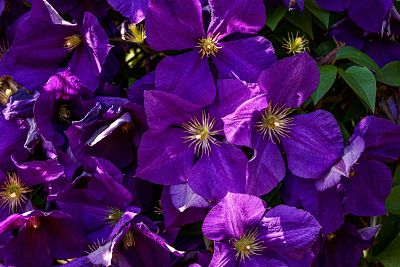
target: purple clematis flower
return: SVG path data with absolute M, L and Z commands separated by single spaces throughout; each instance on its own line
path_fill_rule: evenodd
M 358 266 L 363 251 L 371 247 L 375 236 L 378 233 L 380 226 L 368 227 L 358 230 L 353 224 L 345 223 L 334 233 L 327 235 L 324 240 L 323 246 L 318 258 L 318 266 L 331 267 L 341 267 L 343 266 L 354 267 Z
M 306 255 L 312 253 L 312 248 L 319 236 L 321 227 L 312 215 L 307 212 L 299 210 L 295 208 L 283 205 L 278 206 L 266 212 L 266 209 L 263 202 L 260 198 L 254 196 L 242 194 L 228 193 L 217 205 L 212 208 L 204 221 L 202 229 L 204 234 L 207 238 L 215 241 L 213 258 L 210 265 L 211 266 L 310 266 L 310 262 L 304 265 L 300 263 Z
M 214 63 L 218 72 L 218 79 L 238 78 L 248 82 L 256 82 L 261 71 L 271 66 L 276 60 L 273 47 L 269 41 L 262 37 L 254 37 L 231 40 L 225 39 L 234 33 L 249 34 L 255 34 L 265 25 L 265 9 L 262 0 L 236 0 L 228 2 L 221 0 L 208 0 L 211 12 L 211 21 L 206 33 L 204 29 L 202 14 L 202 6 L 199 0 L 182 1 L 150 0 L 146 20 L 147 41 L 150 47 L 158 51 L 173 50 L 183 50 L 190 49 L 190 51 L 176 56 L 167 56 L 157 67 L 155 75 L 155 82 L 157 90 L 171 92 L 185 99 L 197 104 L 204 105 L 210 104 L 214 99 L 216 92 L 213 75 L 211 71 L 208 58 Z
M 34 0 L 28 18 L 19 22 L 15 37 L 9 49 L 3 56 L 0 63 L 0 74 L 12 76 L 15 80 L 29 89 L 35 89 L 39 88 L 47 81 L 50 76 L 54 74 L 67 58 L 69 54 L 73 54 L 68 66 L 70 67 L 72 74 L 79 78 L 80 82 L 87 87 L 94 91 L 98 85 L 99 76 L 106 58 L 111 47 L 108 43 L 108 38 L 105 32 L 98 22 L 95 16 L 90 13 L 85 13 L 83 21 L 81 25 L 72 24 L 63 20 L 62 18 L 46 0 Z
M 209 201 L 219 201 L 228 191 L 239 192 L 245 192 L 245 172 L 248 159 L 243 152 L 234 145 L 224 142 L 221 117 L 219 112 L 211 107 L 205 110 L 200 106 L 168 93 L 159 91 L 146 91 L 144 97 L 144 104 L 150 130 L 144 134 L 139 148 L 137 176 L 155 183 L 169 185 L 181 184 L 187 182 L 192 190 L 197 194 Z
M 281 144 L 286 154 L 289 170 L 301 177 L 312 177 L 317 178 L 324 174 L 334 163 L 338 161 L 343 151 L 342 138 L 340 130 L 335 119 L 330 113 L 320 110 L 307 114 L 290 116 L 292 110 L 301 106 L 317 87 L 319 82 L 319 73 L 315 62 L 306 52 L 298 55 L 280 60 L 261 74 L 259 80 L 260 94 L 244 102 L 232 113 L 224 117 L 224 130 L 227 140 L 234 144 L 248 146 L 255 150 L 253 160 L 249 162 L 247 174 L 249 182 L 248 189 L 252 194 L 259 195 L 267 193 L 275 187 L 285 176 L 286 168 L 280 149 Z
M 397 41 L 400 36 L 400 27 L 395 26 L 400 24 L 400 16 L 395 7 L 393 7 L 390 12 L 388 17 L 385 21 L 382 29 L 377 32 L 367 32 L 360 28 L 353 22 L 347 18 L 340 21 L 331 27 L 330 31 L 330 35 L 336 40 L 352 46 L 367 53 L 381 68 L 386 64 L 392 61 L 400 60 L 400 43 Z
M 356 0 L 316 0 L 320 7 L 327 10 L 340 12 L 347 9 L 347 13 L 351 20 L 366 31 L 371 32 L 380 32 L 384 21 L 389 11 L 393 5 L 393 0 L 366 0 L 362 1 Z
M 342 225 L 346 214 L 351 214 L 359 216 L 378 216 L 386 213 L 385 200 L 391 191 L 392 175 L 390 169 L 382 162 L 394 162 L 400 155 L 400 148 L 399 144 L 400 128 L 389 121 L 370 116 L 363 119 L 357 126 L 353 135 L 344 150 L 343 156 L 328 172 L 318 179 L 302 179 L 289 174 L 284 184 L 283 197 L 287 203 L 294 205 L 300 204 L 317 218 L 323 227 L 323 233 L 332 233 Z
M 34 210 L 23 214 L 15 214 L 0 222 L 0 236 L 3 236 L 12 231 L 18 231 L 17 235 L 9 239 L 0 249 L 0 254 L 3 258 L 3 262 L 8 266 L 44 266 L 42 267 L 52 266 L 53 258 L 64 259 L 64 260 L 80 256 L 85 249 L 86 243 L 83 234 L 79 228 L 75 225 L 67 214 L 57 211 L 46 213 L 38 210 Z M 23 256 L 20 255 L 23 251 Z

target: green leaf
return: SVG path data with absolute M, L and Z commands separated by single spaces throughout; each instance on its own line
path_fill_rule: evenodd
M 393 185 L 400 185 L 400 166 L 399 164 L 396 168 L 393 178 Z
M 330 13 L 324 10 L 320 9 L 314 0 L 309 0 L 305 2 L 305 7 L 320 21 L 325 28 L 325 30 L 327 30 L 329 26 L 329 19 Z
M 281 20 L 282 20 L 285 15 L 287 11 L 287 9 L 283 6 L 279 6 L 278 8 L 272 9 L 268 9 L 267 12 L 267 21 L 266 23 L 269 28 L 273 31 L 274 31 L 277 26 Z
M 348 59 L 359 65 L 367 68 L 377 73 L 381 71 L 378 65 L 369 56 L 357 49 L 353 47 L 349 46 L 344 46 L 346 47 L 341 48 L 336 55 L 336 59 Z
M 398 185 L 393 187 L 391 192 L 389 196 L 386 200 L 385 205 L 388 212 L 394 214 L 400 215 L 400 185 Z
M 332 65 L 322 65 L 324 66 L 319 66 L 320 76 L 320 83 L 318 87 L 312 96 L 313 104 L 317 104 L 322 97 L 327 93 L 335 81 L 337 74 L 337 67 L 336 67 Z
M 377 259 L 380 260 L 382 264 L 386 267 L 397 267 L 399 266 L 400 258 L 400 253 L 399 255 L 400 247 L 400 235 L 397 235 L 397 236 L 388 246 L 384 251 L 377 255 Z
M 299 29 L 308 35 L 310 39 L 314 39 L 313 31 L 312 26 L 312 18 L 311 13 L 307 10 L 302 11 L 304 12 L 289 12 L 287 16 L 285 18 L 291 23 Z
M 381 73 L 377 74 L 377 80 L 382 83 L 392 86 L 400 86 L 400 61 L 394 61 L 389 63 L 382 68 Z
M 338 70 L 339 74 L 353 90 L 360 98 L 370 109 L 373 112 L 375 108 L 376 94 L 376 82 L 375 78 L 373 74 L 369 69 L 365 67 L 356 66 L 352 66 L 345 71 L 341 69 Z

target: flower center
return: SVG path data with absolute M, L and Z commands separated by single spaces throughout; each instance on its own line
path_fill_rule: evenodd
M 294 38 L 293 33 L 288 33 L 288 39 L 284 39 L 284 41 L 283 48 L 286 49 L 288 54 L 296 54 L 301 53 L 307 50 L 308 50 L 308 40 L 303 36 L 299 36 L 299 33 L 297 32 L 295 37 Z
M 251 256 L 256 255 L 260 255 L 264 248 L 262 245 L 263 241 L 258 239 L 258 233 L 257 228 L 254 228 L 247 232 L 239 239 L 232 239 L 231 242 L 233 245 L 236 252 L 235 257 L 236 255 L 236 259 L 241 259 L 239 260 L 244 262 L 245 258 L 250 259 Z
M 122 217 L 124 213 L 119 209 L 117 208 L 110 208 L 107 215 L 106 219 L 110 225 L 116 225 Z
M 124 236 L 122 241 L 125 249 L 128 249 L 134 246 L 135 246 L 135 242 L 134 235 L 132 231 L 133 230 L 129 230 L 125 235 L 126 236 Z
M 219 46 L 218 47 L 219 37 L 220 37 L 218 33 L 215 37 L 211 34 L 208 37 L 199 39 L 197 47 L 199 48 L 199 53 L 201 53 L 203 59 L 206 55 L 208 57 L 211 55 L 215 57 L 219 49 L 223 47 Z
M 207 112 L 203 111 L 202 114 L 202 118 L 201 123 L 195 116 L 187 123 L 183 123 L 182 126 L 185 132 L 190 135 L 183 137 L 185 140 L 185 142 L 190 142 L 189 147 L 194 146 L 194 150 L 196 155 L 202 156 L 205 154 L 209 155 L 211 151 L 211 144 L 219 145 L 219 141 L 215 137 L 221 130 L 212 130 L 216 122 L 215 118 L 210 120 L 210 116 Z
M 70 122 L 71 114 L 71 112 L 68 106 L 68 105 L 63 104 L 65 105 L 61 105 L 59 109 L 59 118 L 61 122 Z
M 0 77 L 0 104 L 4 106 L 7 104 L 9 97 L 16 93 L 19 89 L 19 85 L 15 82 L 11 76 L 6 76 L 8 75 Z
M 143 44 L 147 36 L 146 33 L 145 29 L 143 25 L 129 24 L 126 31 L 123 35 L 122 38 L 127 41 L 138 44 L 138 45 Z
M 18 207 L 22 208 L 22 204 L 24 204 L 27 200 L 25 194 L 31 192 L 29 188 L 24 186 L 19 177 L 14 173 L 8 173 L 6 180 L 0 188 L 0 206 L 8 206 L 11 212 L 17 212 Z
M 65 38 L 64 44 L 64 48 L 65 48 L 70 52 L 80 45 L 82 43 L 82 39 L 80 34 L 75 34 L 70 36 L 69 36 Z
M 336 236 L 336 234 L 334 233 L 330 233 L 332 234 L 329 234 L 326 236 L 329 242 L 331 242 Z
M 289 108 L 285 108 L 281 106 L 274 106 L 270 103 L 263 113 L 262 118 L 256 125 L 258 131 L 263 134 L 263 139 L 267 134 L 270 141 L 271 140 L 273 143 L 275 138 L 279 143 L 280 141 L 279 137 L 284 136 L 282 137 L 287 137 L 293 124 L 292 125 L 293 118 L 286 117 L 293 111 Z

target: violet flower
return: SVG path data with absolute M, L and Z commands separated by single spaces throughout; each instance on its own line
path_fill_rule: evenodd
M 378 216 L 386 213 L 385 200 L 391 191 L 392 175 L 391 170 L 383 163 L 396 161 L 400 155 L 400 148 L 399 144 L 400 128 L 389 121 L 370 116 L 363 119 L 357 126 L 353 135 L 345 148 L 342 158 L 325 174 L 317 179 L 303 179 L 289 174 L 284 183 L 283 197 L 286 202 L 293 205 L 300 204 L 317 218 L 323 227 L 323 233 L 332 233 L 341 226 L 347 213 L 359 216 Z
M 254 159 L 249 162 L 247 174 L 250 184 L 248 189 L 252 194 L 259 195 L 267 193 L 275 187 L 285 176 L 286 168 L 280 149 L 281 144 L 285 152 L 288 166 L 290 171 L 301 177 L 320 177 L 339 159 L 343 151 L 342 138 L 340 130 L 335 119 L 330 113 L 320 110 L 311 113 L 291 116 L 293 109 L 301 106 L 318 86 L 319 80 L 319 73 L 315 62 L 306 52 L 279 61 L 260 75 L 259 82 L 260 91 L 258 96 L 254 97 L 240 105 L 233 113 L 224 117 L 224 130 L 227 140 L 234 144 L 247 146 L 254 149 Z
M 176 56 L 168 56 L 158 64 L 155 75 L 155 82 L 157 90 L 171 92 L 185 99 L 201 105 L 206 105 L 212 102 L 216 94 L 214 80 L 209 63 L 209 57 L 218 69 L 218 79 L 238 78 L 248 82 L 255 82 L 262 70 L 267 68 L 276 61 L 273 48 L 270 42 L 262 37 L 254 37 L 231 40 L 225 38 L 235 33 L 248 34 L 255 34 L 265 25 L 265 9 L 262 0 L 236 0 L 228 2 L 219 0 L 209 0 L 211 12 L 211 21 L 206 33 L 204 30 L 201 1 L 197 0 L 171 2 L 166 0 L 150 0 L 146 20 L 147 41 L 150 47 L 158 51 L 173 50 L 183 50 L 190 49 L 190 51 Z
M 366 31 L 371 32 L 380 32 L 383 23 L 390 9 L 393 5 L 393 0 L 366 0 L 362 1 L 356 0 L 317 0 L 317 2 L 321 8 L 331 11 L 335 11 L 339 12 L 343 11 L 347 9 L 347 13 L 351 20 Z
M 120 12 L 123 16 L 129 18 L 130 22 L 136 24 L 141 22 L 145 18 L 148 6 L 148 4 L 149 0 L 128 0 L 130 1 L 122 0 L 107 0 L 107 1 L 115 10 Z
M 155 183 L 167 185 L 181 184 L 187 182 L 193 191 L 209 201 L 219 201 L 228 191 L 237 192 L 244 192 L 246 183 L 245 176 L 247 161 L 245 154 L 237 147 L 224 141 L 221 119 L 217 111 L 213 111 L 212 107 L 204 109 L 200 106 L 168 93 L 159 91 L 146 91 L 144 96 L 145 100 L 144 104 L 150 130 L 144 134 L 138 152 L 138 161 L 137 176 Z
M 215 241 L 214 250 L 214 254 L 210 266 L 288 266 L 288 262 L 294 262 L 293 266 L 309 266 L 310 263 L 302 265 L 301 262 L 305 256 L 313 252 L 312 248 L 320 233 L 321 227 L 312 215 L 307 212 L 299 210 L 295 208 L 283 205 L 278 206 L 267 211 L 262 200 L 254 196 L 242 194 L 228 193 L 217 205 L 212 208 L 204 221 L 202 229 L 204 234 L 207 238 Z
M 83 21 L 81 25 L 72 24 L 63 20 L 62 18 L 46 0 L 34 0 L 28 17 L 24 20 L 20 21 L 17 30 L 16 35 L 9 49 L 3 56 L 0 63 L 0 73 L 10 75 L 18 82 L 31 90 L 36 89 L 43 85 L 51 75 L 55 73 L 71 52 L 72 58 L 68 65 L 70 67 L 72 74 L 79 78 L 80 82 L 85 86 L 94 91 L 97 87 L 100 72 L 111 47 L 108 43 L 107 35 L 98 22 L 95 16 L 90 13 L 85 13 Z

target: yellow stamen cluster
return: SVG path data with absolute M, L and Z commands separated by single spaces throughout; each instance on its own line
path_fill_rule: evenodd
M 8 206 L 10 210 L 15 213 L 18 207 L 22 209 L 22 204 L 26 203 L 27 199 L 25 194 L 31 192 L 31 190 L 23 184 L 18 176 L 14 173 L 8 173 L 5 182 L 1 185 L 0 190 L 0 206 Z
M 275 139 L 280 143 L 280 137 L 287 137 L 293 124 L 292 125 L 293 118 L 288 118 L 288 116 L 292 111 L 292 109 L 282 107 L 276 105 L 274 106 L 270 103 L 263 113 L 262 118 L 256 125 L 257 130 L 263 134 L 263 139 L 267 134 L 269 139 L 270 140 L 275 143 Z
M 211 144 L 219 145 L 219 141 L 215 137 L 221 130 L 212 130 L 216 122 L 215 118 L 210 120 L 210 116 L 207 112 L 203 111 L 202 114 L 202 118 L 201 122 L 195 117 L 191 119 L 188 123 L 183 123 L 182 126 L 185 132 L 190 135 L 184 137 L 185 142 L 190 142 L 189 147 L 194 146 L 194 150 L 196 155 L 201 157 L 205 154 L 209 155 L 211 151 Z
M 122 38 L 127 41 L 130 42 L 140 45 L 143 44 L 147 36 L 146 33 L 145 29 L 143 25 L 129 24 L 127 27 L 127 31 L 123 34 Z
M 336 234 L 335 233 L 331 233 L 329 234 L 325 237 L 329 240 L 327 241 L 332 241 L 336 236 Z
M 116 225 L 122 217 L 124 213 L 121 210 L 117 208 L 111 208 L 110 207 L 109 212 L 106 218 L 106 220 L 110 223 L 108 224 Z
M 258 239 L 258 233 L 257 228 L 254 228 L 247 232 L 242 236 L 238 239 L 232 239 L 231 242 L 233 245 L 236 252 L 235 257 L 236 255 L 236 259 L 240 259 L 240 261 L 244 261 L 247 257 L 249 260 L 251 256 L 258 255 L 263 251 L 264 247 L 262 246 L 263 242 L 263 241 Z
M 218 46 L 219 39 L 220 35 L 218 34 L 214 37 L 211 33 L 208 37 L 199 39 L 198 44 L 196 47 L 199 48 L 199 53 L 201 53 L 203 59 L 206 55 L 208 57 L 211 55 L 215 57 L 218 50 L 222 48 L 221 46 Z
M 16 93 L 19 89 L 19 88 L 18 84 L 14 81 L 12 77 L 7 75 L 5 76 L 0 77 L 0 104 L 4 106 L 6 105 L 10 96 Z
M 41 226 L 41 221 L 39 217 L 35 216 L 32 217 L 28 220 L 27 225 L 30 228 L 35 229 L 39 229 Z
M 71 112 L 68 106 L 69 105 L 61 105 L 59 109 L 59 117 L 60 121 L 65 122 L 70 122 L 71 114 Z
M 128 249 L 134 246 L 135 246 L 135 242 L 134 235 L 132 231 L 133 230 L 129 230 L 125 235 L 126 236 L 124 236 L 122 241 L 125 249 Z
M 307 39 L 303 36 L 299 36 L 299 33 L 297 32 L 295 37 L 294 38 L 293 33 L 288 33 L 288 39 L 284 39 L 284 41 L 283 48 L 286 49 L 288 54 L 296 54 L 301 53 L 308 50 L 308 45 L 309 43 Z
M 70 36 L 69 36 L 65 38 L 64 44 L 64 48 L 65 48 L 70 52 L 72 51 L 82 43 L 82 38 L 80 34 L 75 34 Z

